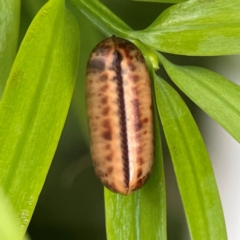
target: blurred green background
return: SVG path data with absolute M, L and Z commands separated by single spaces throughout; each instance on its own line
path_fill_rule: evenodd
M 68 116 L 57 150 L 30 224 L 28 230 L 28 232 L 32 240 L 76 240 L 74 239 L 95 240 L 106 239 L 105 226 L 104 210 L 103 187 L 95 175 L 92 165 L 89 151 L 88 140 L 88 134 L 85 104 L 85 68 L 88 56 L 94 46 L 101 40 L 105 38 L 94 25 L 79 12 L 74 9 L 69 4 L 69 8 L 74 12 L 79 24 L 81 39 L 81 45 L 78 76 L 70 110 Z M 165 141 L 163 141 L 165 154 L 164 157 L 167 189 L 168 235 L 169 240 L 189 239 L 183 210 Z M 171 4 L 163 4 L 136 2 L 125 0 L 102 0 L 102 2 L 134 29 L 136 30 L 145 28 L 165 9 Z M 44 0 L 22 0 L 20 35 L 20 43 L 32 19 L 40 8 L 46 1 Z M 177 62 L 186 62 L 198 64 L 199 61 L 204 62 L 207 58 L 187 58 L 183 57 L 169 56 Z M 193 113 L 196 108 L 188 99 L 189 104 L 193 107 Z M 160 72 L 163 77 L 167 78 L 164 72 Z

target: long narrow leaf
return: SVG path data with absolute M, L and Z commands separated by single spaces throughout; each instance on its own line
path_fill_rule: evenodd
M 131 37 L 140 39 L 143 42 L 157 50 L 170 53 L 186 55 L 205 56 L 239 54 L 240 52 L 240 0 L 231 0 L 227 1 L 223 0 L 209 0 L 207 1 L 191 0 L 184 3 L 177 4 L 167 9 L 146 29 L 142 31 L 132 32 Z
M 147 2 L 152 2 L 167 3 L 178 3 L 188 1 L 186 0 L 132 0 L 132 1 Z
M 12 65 L 16 54 L 16 51 L 18 39 L 19 26 L 20 8 L 20 0 L 1 0 L 0 3 L 0 99 L 1 99 L 4 88 Z
M 105 189 L 105 201 L 106 223 L 108 240 L 113 240 L 117 239 L 120 240 L 131 239 L 142 240 L 157 239 L 166 240 L 166 206 L 165 185 L 162 156 L 160 135 L 157 116 L 155 113 L 155 161 L 152 175 L 149 180 L 143 188 L 133 193 L 129 196 L 124 196 L 110 192 L 109 190 Z
M 0 184 L 10 200 L 21 222 L 23 234 L 30 220 L 39 195 L 46 177 L 52 159 L 58 143 L 68 110 L 72 95 L 77 67 L 79 44 L 79 32 L 77 24 L 73 16 L 66 10 L 63 0 L 52 0 L 45 5 L 36 16 L 28 30 L 16 58 L 8 80 L 0 106 Z
M 14 212 L 12 208 L 11 209 L 11 205 L 7 199 L 7 198 L 0 187 L 0 190 L 0 235 L 0 239 L 5 240 L 17 240 L 21 239 L 24 240 L 28 240 L 27 236 L 26 236 L 22 239 L 20 235 L 21 235 L 19 230 L 20 228 L 19 223 L 16 216 L 15 217 Z
M 70 0 L 68 1 L 72 4 L 96 25 L 105 35 L 110 36 L 113 34 L 115 34 L 118 36 L 126 37 L 128 31 L 131 31 L 131 28 L 123 21 L 112 12 L 104 5 L 99 1 L 93 0 Z
M 215 120 L 224 128 L 240 143 L 240 107 L 240 86 L 230 81 L 224 77 L 213 72 L 200 67 L 188 66 L 178 66 L 173 64 L 163 57 L 160 58 L 167 72 L 176 85 L 190 98 L 201 108 Z
M 213 172 L 207 151 L 195 122 L 192 117 L 186 105 L 177 93 L 162 79 L 156 78 L 155 81 L 155 87 L 158 110 L 160 115 L 171 156 L 181 196 L 187 219 L 192 240 L 206 239 L 211 240 L 227 240 L 225 225 L 219 196 Z

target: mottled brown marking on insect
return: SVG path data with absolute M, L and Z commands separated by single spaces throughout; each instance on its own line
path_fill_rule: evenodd
M 104 108 L 102 112 L 103 117 L 104 116 L 108 115 L 109 111 L 110 111 L 110 107 L 108 106 Z
M 113 153 L 110 153 L 110 154 L 106 156 L 106 160 L 109 162 L 111 162 L 113 159 Z
M 152 172 L 152 169 L 150 169 L 150 170 L 144 177 L 145 182 L 150 176 Z
M 140 165 L 143 165 L 144 163 L 144 161 L 142 157 L 138 157 L 137 159 L 137 163 Z
M 102 137 L 106 140 L 110 140 L 108 141 L 112 140 L 112 132 L 110 130 L 102 132 Z
M 114 82 L 118 80 L 117 77 L 118 76 L 113 76 L 112 81 Z
M 140 105 L 139 100 L 140 99 L 133 99 L 132 102 L 134 109 L 138 109 L 139 107 L 139 103 Z
M 133 107 L 134 123 L 136 133 L 138 130 L 139 132 L 142 126 L 142 124 L 140 120 L 140 111 L 139 106 L 140 104 L 139 99 L 133 99 L 132 101 Z
M 113 166 L 110 166 L 110 168 L 109 166 L 107 170 L 108 174 L 111 174 L 112 173 L 114 169 Z
M 108 74 L 105 72 L 106 73 L 101 74 L 99 78 L 99 79 L 101 82 L 105 82 L 108 78 Z
M 110 149 L 111 147 L 110 143 L 109 145 L 108 143 L 105 147 L 106 150 Z
M 140 169 L 142 168 L 138 169 L 137 176 L 137 178 L 140 178 L 142 174 L 142 169 Z
M 105 70 L 105 62 L 103 60 L 99 59 L 91 59 L 88 63 L 87 67 L 87 71 L 92 72 L 101 72 Z
M 140 188 L 143 184 L 144 183 L 142 178 L 138 179 L 138 180 L 133 190 L 136 190 Z
M 95 52 L 97 56 L 102 55 L 100 56 L 105 56 L 109 55 L 110 52 L 112 48 L 112 46 L 108 44 L 103 44 L 101 43 L 95 47 L 93 51 L 94 52 Z
M 134 71 L 136 70 L 136 66 L 131 62 L 129 61 L 127 64 L 129 68 L 129 70 L 133 72 Z
M 96 174 L 100 177 L 104 177 L 104 173 L 102 171 L 98 170 L 97 172 L 96 170 Z
M 134 124 L 135 130 L 136 132 L 141 130 L 142 126 L 142 123 L 139 121 Z
M 110 119 L 109 121 L 109 119 L 105 119 L 102 123 L 102 125 L 104 128 L 111 129 Z
M 112 191 L 113 192 L 118 193 L 117 187 L 116 186 L 114 182 L 109 182 L 109 181 L 104 179 L 103 181 L 102 179 L 102 181 L 105 186 L 106 187 Z
M 110 85 L 106 84 L 104 85 L 100 88 L 100 92 L 101 91 L 105 92 L 109 87 L 109 86 Z
M 112 183 L 109 183 L 108 188 L 112 190 L 112 191 L 117 193 L 117 191 L 118 193 L 117 188 L 114 182 L 110 182 Z
M 143 124 L 147 123 L 149 120 L 148 118 L 144 118 L 142 121 Z
M 102 98 L 101 101 L 102 104 L 106 104 L 108 100 L 108 97 L 106 96 Z
M 128 74 L 129 78 L 132 82 L 136 83 L 140 80 L 140 76 L 137 74 L 129 74 L 129 76 Z
M 137 50 L 134 56 L 138 62 L 145 63 L 145 61 L 143 55 L 138 51 Z
M 93 132 L 95 132 L 99 129 L 95 127 L 94 127 L 93 130 Z
M 152 150 L 151 146 L 152 138 L 152 132 L 151 128 L 152 116 L 149 107 L 151 104 L 151 93 L 149 87 L 149 77 L 143 56 L 134 44 L 126 40 L 112 36 L 99 44 L 95 47 L 90 57 L 87 68 L 87 98 L 91 144 L 95 169 L 100 171 L 96 171 L 103 184 L 112 191 L 128 195 L 133 191 L 141 187 L 145 182 L 147 173 L 152 164 Z M 129 168 L 133 164 L 133 171 Z M 137 72 L 139 68 L 141 75 Z M 116 135 L 120 136 L 115 138 Z

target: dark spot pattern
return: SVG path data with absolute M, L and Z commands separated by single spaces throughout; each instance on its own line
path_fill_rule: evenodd
M 136 70 L 136 66 L 131 62 L 129 61 L 127 64 L 130 71 L 132 71 L 132 72 Z
M 114 168 L 112 167 L 114 166 L 109 166 L 111 167 L 108 167 L 107 171 L 109 175 L 112 174 Z
M 99 79 L 102 83 L 103 82 L 107 81 L 108 77 L 108 74 L 106 73 L 104 73 L 100 75 Z
M 145 60 L 143 56 L 140 51 L 136 51 L 135 55 L 134 56 L 138 62 L 145 64 Z
M 136 74 L 129 74 L 129 78 L 132 82 L 136 83 L 140 80 L 140 76 Z
M 109 119 L 105 119 L 102 123 L 102 126 L 107 129 L 110 130 L 111 129 L 110 120 Z
M 111 107 L 105 107 L 102 112 L 103 117 L 104 116 L 107 116 L 109 114 L 110 108 Z
M 106 140 L 112 140 L 112 128 L 110 122 L 110 120 L 109 119 L 105 119 L 102 123 L 103 128 L 105 129 L 102 133 L 102 137 Z
M 102 98 L 101 101 L 102 104 L 106 104 L 108 100 L 108 97 L 106 96 Z
M 108 89 L 109 85 L 107 84 L 103 85 L 100 89 L 100 91 L 104 92 Z
M 106 40 L 102 40 L 104 41 L 102 42 L 96 46 L 93 51 L 93 53 L 95 52 L 97 56 L 105 56 L 109 55 L 110 52 L 112 48 L 112 46 L 108 44 L 104 43 L 102 43 Z
M 87 71 L 92 72 L 101 72 L 105 70 L 105 62 L 103 60 L 99 59 L 93 59 L 89 61 L 87 67 Z
M 108 141 L 112 140 L 112 132 L 110 131 L 105 131 L 102 133 L 102 137 L 106 140 L 110 140 Z
M 144 163 L 144 161 L 142 157 L 138 157 L 137 162 L 139 165 L 143 165 Z
M 149 120 L 148 118 L 144 118 L 142 121 L 143 124 L 147 123 Z
M 140 120 L 140 118 L 141 116 L 139 107 L 140 103 L 138 99 L 133 99 L 132 102 L 133 107 L 134 123 L 135 130 L 136 132 L 141 130 L 142 126 L 142 124 Z
M 140 121 L 136 121 L 134 125 L 134 128 L 136 132 L 140 131 L 142 127 L 142 123 Z
M 108 143 L 105 147 L 106 150 L 110 149 L 111 147 L 110 143 L 109 145 Z
M 137 176 L 137 178 L 140 178 L 142 174 L 142 169 L 138 169 Z
M 111 162 L 113 158 L 113 154 L 112 153 L 106 156 L 106 160 L 109 162 Z

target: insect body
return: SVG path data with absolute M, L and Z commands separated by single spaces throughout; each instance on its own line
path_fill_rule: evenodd
M 99 43 L 93 50 L 90 56 L 87 66 L 87 106 L 89 127 L 90 131 L 91 151 L 93 161 L 96 173 L 106 187 L 115 192 L 127 195 L 139 188 L 143 185 L 150 174 L 153 161 L 153 142 L 152 105 L 150 79 L 144 58 L 139 49 L 133 44 L 126 40 L 112 36 Z

